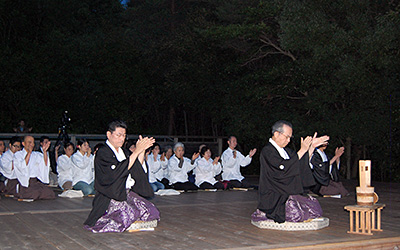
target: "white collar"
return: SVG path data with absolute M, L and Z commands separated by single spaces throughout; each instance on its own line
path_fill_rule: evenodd
M 327 162 L 328 160 L 327 156 L 326 156 L 325 152 L 324 152 L 319 149 L 317 149 L 317 151 L 321 157 L 323 161 L 323 162 Z
M 284 148 L 282 148 L 279 146 L 277 144 L 271 137 L 269 140 L 269 141 L 277 150 L 282 158 L 286 160 L 290 159 L 289 155 L 287 153 Z
M 106 143 L 112 150 L 116 156 L 118 161 L 120 162 L 126 159 L 126 157 L 122 149 L 122 148 L 119 147 L 118 150 L 118 152 L 115 148 L 109 141 L 108 139 L 106 142 Z

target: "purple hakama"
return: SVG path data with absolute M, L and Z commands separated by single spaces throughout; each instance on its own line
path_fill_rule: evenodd
M 111 199 L 109 206 L 106 212 L 103 216 L 98 219 L 94 226 L 91 227 L 87 225 L 84 226 L 85 229 L 90 230 L 95 233 L 114 232 L 122 232 L 129 228 L 131 224 L 137 221 L 147 221 L 158 220 L 160 219 L 159 212 L 155 205 L 131 191 L 127 191 L 127 201 L 118 201 Z
M 284 221 L 291 222 L 302 222 L 313 219 L 318 218 L 322 216 L 322 209 L 317 199 L 311 196 L 291 195 L 286 202 L 285 206 L 286 220 Z M 252 221 L 256 222 L 268 220 L 272 220 L 266 217 L 266 213 L 263 212 L 258 209 L 251 215 Z

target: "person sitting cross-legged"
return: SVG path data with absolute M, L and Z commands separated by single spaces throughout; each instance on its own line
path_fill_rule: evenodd
M 184 156 L 184 144 L 179 142 L 174 145 L 174 155 L 169 159 L 168 164 L 169 183 L 173 189 L 186 191 L 191 190 L 196 190 L 199 188 L 195 184 L 189 181 L 188 177 L 188 173 L 195 168 L 194 160 L 199 156 L 199 153 L 194 153 L 191 160 Z
M 65 154 L 64 154 L 59 157 L 58 158 L 57 162 L 58 182 L 59 186 L 64 190 L 69 190 L 73 189 L 72 184 L 73 176 L 73 172 L 72 172 L 74 167 L 72 162 L 71 157 L 74 151 L 74 144 L 69 142 L 64 145 L 64 150 Z
M 6 179 L 5 179 L 4 183 L 5 187 L 4 194 L 12 196 L 15 196 L 17 193 L 17 186 L 19 182 L 18 181 L 15 171 L 15 153 L 21 150 L 21 140 L 19 137 L 15 136 L 10 139 L 9 144 L 9 149 L 4 153 L 0 159 L 0 171 Z
M 219 174 L 222 170 L 221 165 L 218 161 L 219 161 L 220 157 L 215 157 L 214 161 L 211 157 L 211 149 L 207 146 L 202 146 L 200 153 L 202 157 L 196 162 L 196 168 L 194 169 L 194 173 L 196 177 L 196 181 L 195 184 L 201 189 L 224 189 L 224 185 L 216 180 L 215 176 Z
M 165 154 L 159 155 L 160 151 L 160 146 L 158 143 L 154 143 L 152 147 L 150 149 L 151 153 L 149 154 L 147 158 L 147 162 L 149 169 L 149 180 L 150 184 L 152 187 L 154 192 L 156 192 L 160 189 L 164 189 L 165 188 L 164 184 L 160 182 L 163 178 L 165 169 L 167 168 L 168 162 L 165 158 Z
M 80 139 L 77 143 L 77 151 L 71 156 L 71 160 L 73 164 L 72 172 L 73 174 L 72 180 L 73 190 L 81 190 L 85 196 L 95 194 L 94 183 L 94 158 L 91 153 L 91 149 L 87 140 L 85 139 Z
M 33 151 L 35 144 L 33 136 L 25 136 L 22 143 L 24 148 L 22 150 L 15 153 L 14 167 L 16 176 L 19 182 L 18 191 L 15 198 L 26 199 L 31 199 L 35 200 L 42 199 L 55 199 L 55 193 L 50 188 L 45 185 L 49 183 L 50 161 L 48 157 L 47 151 L 50 145 L 50 141 L 43 145 L 43 153 Z
M 227 188 L 248 188 L 253 186 L 241 175 L 240 168 L 248 166 L 251 162 L 253 157 L 257 150 L 256 148 L 250 150 L 248 155 L 244 156 L 241 152 L 236 149 L 237 145 L 237 138 L 234 136 L 230 136 L 227 142 L 229 146 L 223 153 L 221 158 L 223 170 L 222 174 L 222 178 L 224 182 L 228 182 Z

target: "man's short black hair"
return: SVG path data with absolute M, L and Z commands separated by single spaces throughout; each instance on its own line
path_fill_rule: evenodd
M 204 146 L 204 148 L 203 146 L 200 152 L 200 156 L 201 154 L 202 158 L 207 150 L 211 150 L 208 146 Z
M 118 128 L 122 128 L 127 129 L 127 126 L 125 122 L 121 120 L 114 120 L 109 123 L 107 131 L 110 131 L 111 133 L 115 131 L 117 127 Z
M 39 141 L 41 142 L 39 143 L 45 142 L 43 141 L 47 139 L 48 140 L 49 140 L 51 139 L 47 136 L 41 136 Z
M 13 136 L 10 140 L 9 142 L 12 146 L 15 142 L 19 142 L 22 143 L 21 138 L 17 136 Z
M 74 144 L 72 142 L 68 142 L 64 144 L 64 149 L 68 148 L 69 146 L 73 146 L 71 147 L 75 148 Z

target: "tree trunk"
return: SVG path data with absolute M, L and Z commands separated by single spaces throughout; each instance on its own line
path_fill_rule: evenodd
M 356 151 L 352 154 L 354 155 L 354 159 L 353 163 L 351 176 L 352 178 L 356 178 L 358 174 L 359 166 L 359 160 L 361 159 L 362 151 L 362 146 L 358 146 L 358 145 L 354 147 L 354 151 Z
M 170 107 L 169 114 L 169 118 L 168 131 L 168 135 L 173 135 L 173 133 L 175 126 L 175 111 L 173 107 Z
M 346 179 L 351 179 L 351 138 L 349 137 L 347 138 L 346 139 L 346 146 L 345 144 L 346 152 Z
M 185 110 L 183 110 L 184 119 L 185 131 L 185 135 L 187 138 L 188 134 L 188 128 L 187 115 Z
M 362 146 L 363 150 L 363 160 L 367 160 L 366 157 L 367 157 L 366 154 L 366 145 L 364 145 Z

